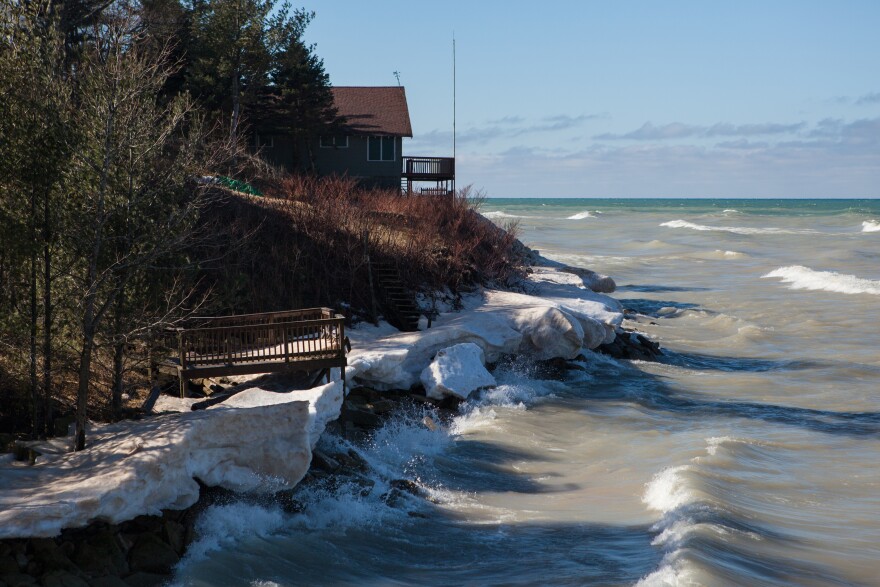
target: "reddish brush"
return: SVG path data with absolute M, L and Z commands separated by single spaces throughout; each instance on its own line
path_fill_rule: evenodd
M 213 260 L 203 265 L 212 277 L 218 304 L 225 309 L 240 311 L 264 311 L 308 305 L 347 305 L 362 309 L 370 308 L 370 295 L 367 259 L 396 265 L 404 281 L 413 289 L 451 289 L 454 293 L 463 286 L 507 281 L 520 270 L 515 245 L 516 226 L 501 229 L 474 212 L 483 198 L 473 197 L 468 187 L 451 196 L 405 196 L 394 190 L 362 189 L 353 179 L 288 176 L 263 187 L 267 198 L 232 195 L 209 212 L 208 219 L 227 242 L 241 242 L 236 248 L 221 255 L 218 247 Z

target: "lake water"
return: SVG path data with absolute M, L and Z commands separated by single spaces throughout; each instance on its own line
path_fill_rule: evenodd
M 373 490 L 352 486 L 303 493 L 307 513 L 289 516 L 272 504 L 235 503 L 210 508 L 200 521 L 202 536 L 177 574 L 177 583 L 196 585 L 880 585 L 880 245 L 880 200 L 520 200 L 492 199 L 481 210 L 496 222 L 518 221 L 522 241 L 549 257 L 611 275 L 619 286 L 613 296 L 638 313 L 625 323 L 661 343 L 665 353 L 660 363 L 620 362 L 594 354 L 564 382 L 544 380 L 526 360 L 500 366 L 495 374 L 502 386 L 469 403 L 447 428 L 432 432 L 421 424 L 422 413 L 401 414 L 366 443 L 354 446 L 373 466 Z M 407 498 L 391 507 L 382 499 L 392 479 L 415 480 L 432 499 Z M 346 442 L 330 436 L 322 440 L 327 450 Z

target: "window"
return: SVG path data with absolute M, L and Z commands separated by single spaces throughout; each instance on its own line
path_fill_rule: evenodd
M 368 142 L 368 161 L 395 161 L 395 137 L 369 137 Z
M 320 148 L 348 148 L 348 136 L 337 135 L 339 136 L 320 136 Z

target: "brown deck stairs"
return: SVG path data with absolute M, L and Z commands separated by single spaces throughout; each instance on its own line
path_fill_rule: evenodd
M 418 324 L 421 313 L 416 303 L 414 295 L 402 282 L 399 271 L 393 263 L 385 262 L 375 262 L 372 267 L 377 278 L 376 285 L 387 321 L 400 330 L 409 332 L 418 330 Z

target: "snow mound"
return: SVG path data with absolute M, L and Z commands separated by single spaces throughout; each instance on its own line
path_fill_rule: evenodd
M 162 509 L 183 509 L 196 503 L 200 492 L 196 478 L 206 484 L 244 492 L 267 490 L 276 491 L 294 487 L 307 472 L 311 459 L 311 451 L 327 421 L 338 417 L 343 387 L 341 381 L 310 390 L 281 393 L 254 388 L 241 393 L 213 409 L 170 414 L 144 420 L 91 427 L 88 448 L 83 452 L 41 456 L 32 467 L 13 462 L 0 465 L 0 538 L 54 536 L 64 529 L 84 526 L 96 519 L 116 523 L 144 514 L 160 514 Z
M 473 392 L 479 389 L 496 385 L 496 380 L 485 368 L 485 357 L 483 351 L 478 345 L 469 342 L 455 345 L 446 349 L 439 351 L 431 364 L 422 371 L 420 379 L 425 388 L 428 397 L 436 399 L 442 399 L 446 396 L 454 396 L 464 400 Z
M 381 329 L 365 327 L 348 331 L 354 350 L 350 354 L 346 377 L 378 390 L 409 389 L 421 382 L 421 374 L 439 351 L 461 343 L 472 343 L 481 348 L 487 361 L 495 362 L 504 355 L 524 353 L 539 359 L 576 357 L 584 348 L 593 349 L 604 343 L 613 341 L 623 318 L 622 308 L 616 300 L 587 288 L 578 274 L 547 267 L 534 267 L 525 286 L 533 295 L 504 291 L 490 290 L 463 299 L 464 311 L 441 315 L 431 329 L 419 332 L 385 335 Z

